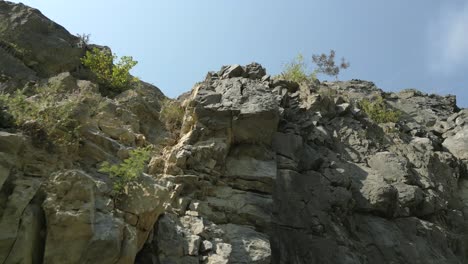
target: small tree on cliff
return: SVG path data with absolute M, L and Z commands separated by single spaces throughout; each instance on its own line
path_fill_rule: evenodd
M 347 69 L 350 65 L 349 61 L 348 63 L 344 58 L 341 59 L 341 63 L 338 65 L 336 65 L 335 58 L 336 54 L 334 50 L 331 50 L 329 55 L 323 53 L 319 55 L 317 54 L 312 55 L 312 59 L 313 61 L 317 66 L 316 70 L 318 73 L 322 73 L 330 76 L 334 76 L 336 80 L 337 78 L 338 80 L 338 76 L 341 69 Z
M 303 82 L 313 83 L 317 78 L 317 74 L 320 73 L 331 76 L 334 76 L 337 80 L 339 73 L 341 69 L 346 69 L 351 65 L 342 57 L 341 62 L 339 65 L 336 64 L 335 59 L 336 54 L 334 50 L 331 50 L 329 55 L 325 54 L 326 53 L 312 55 L 312 61 L 317 67 L 312 71 L 308 73 L 308 66 L 303 57 L 302 54 L 297 55 L 293 60 L 287 63 L 283 66 L 283 70 L 280 75 L 281 78 L 299 83 L 305 83 Z
M 112 54 L 108 51 L 94 48 L 90 51 L 86 51 L 86 55 L 81 60 L 84 66 L 88 67 L 96 76 L 100 84 L 104 85 L 115 92 L 121 92 L 129 89 L 132 84 L 138 80 L 130 74 L 130 70 L 137 65 L 137 61 L 134 61 L 131 56 L 124 56 L 120 58 L 118 62 L 114 63 L 118 57 L 114 54 Z

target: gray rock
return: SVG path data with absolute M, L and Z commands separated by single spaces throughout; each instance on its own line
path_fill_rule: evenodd
M 229 224 L 222 227 L 225 231 L 225 239 L 231 243 L 231 251 L 229 255 L 230 263 L 257 263 L 266 264 L 271 263 L 271 252 L 269 238 L 264 234 L 257 232 L 251 227 Z M 227 255 L 224 253 L 218 253 L 216 254 Z
M 370 82 L 359 80 L 314 83 L 309 86 L 268 76 L 260 64 L 224 66 L 218 73 L 212 72 L 190 92 L 178 98 L 185 111 L 179 138 L 174 139 L 160 119 L 161 101 L 166 97 L 155 87 L 143 82 L 113 98 L 102 97 L 96 84 L 81 72 L 79 59 L 86 49 L 79 40 L 32 8 L 0 1 L 0 90 L 8 93 L 24 86 L 28 95 L 41 85 L 57 88 L 64 94 L 90 95 L 79 102 L 73 117 L 79 123 L 80 147 L 37 145 L 37 135 L 27 132 L 39 127 L 38 120 L 0 132 L 0 263 L 7 263 L 345 263 L 467 263 L 468 239 L 467 128 L 468 112 L 457 108 L 454 96 L 428 95 L 415 90 L 387 94 Z M 125 187 L 125 193 L 117 197 L 111 192 L 113 179 L 96 171 L 102 161 L 118 162 L 128 157 L 130 148 L 152 145 L 155 150 L 147 172 Z M 401 121 L 393 124 L 378 124 L 369 119 L 357 108 L 361 99 L 382 96 L 388 106 L 402 111 Z
M 457 132 L 452 136 L 448 137 L 444 140 L 443 145 L 446 148 L 456 157 L 463 160 L 468 160 L 468 152 L 466 151 L 468 148 L 468 126 L 466 126 Z
M 201 249 L 204 253 L 205 252 L 209 251 L 213 249 L 213 245 L 210 241 L 206 240 L 205 239 L 202 243 Z
M 240 77 L 244 73 L 244 69 L 239 65 L 237 64 L 227 67 L 220 75 L 224 78 L 229 78 Z
M 266 70 L 259 64 L 254 62 L 245 66 L 245 73 L 246 73 L 248 78 L 253 79 L 262 79 L 262 81 L 266 81 L 262 78 L 266 76 Z
M 386 181 L 390 183 L 395 182 L 407 182 L 411 181 L 411 175 L 408 167 L 408 163 L 406 159 L 395 154 L 390 152 L 379 152 L 374 155 L 369 159 L 368 163 L 370 167 L 378 172 Z
M 73 71 L 81 64 L 80 58 L 84 53 L 84 49 L 78 47 L 79 38 L 70 34 L 67 30 L 47 18 L 37 10 L 20 4 L 19 5 L 4 1 L 0 3 L 0 22 L 3 26 L 0 29 L 0 36 L 4 44 L 14 48 L 10 51 L 13 55 L 24 63 L 28 67 L 33 69 L 43 76 L 49 76 L 66 71 Z M 26 73 L 27 69 L 22 71 Z

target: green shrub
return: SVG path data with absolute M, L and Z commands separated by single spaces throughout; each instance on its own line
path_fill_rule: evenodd
M 168 130 L 174 133 L 178 133 L 176 132 L 181 128 L 183 119 L 185 112 L 183 108 L 180 104 L 179 102 L 167 99 L 162 102 L 162 105 L 160 115 L 160 119 L 165 125 Z
M 36 116 L 38 112 L 37 105 L 29 103 L 26 100 L 27 97 L 24 95 L 22 91 L 18 90 L 11 94 L 0 94 L 0 104 L 6 107 L 8 111 L 15 119 L 15 124 L 20 125 L 31 118 Z
M 338 66 L 335 61 L 335 51 L 331 50 L 329 55 L 323 53 L 321 54 L 316 54 L 312 55 L 312 61 L 317 67 L 311 72 L 307 74 L 308 65 L 304 61 L 304 57 L 300 54 L 290 62 L 285 64 L 283 67 L 283 72 L 279 75 L 284 79 L 292 81 L 299 83 L 314 83 L 317 79 L 317 74 L 320 73 L 331 76 L 334 76 L 337 80 L 339 72 L 343 69 L 347 69 L 351 64 L 342 57 L 341 62 Z
M 0 94 L 0 105 L 3 105 L 18 127 L 23 127 L 29 121 L 35 121 L 40 129 L 44 130 L 50 140 L 59 145 L 73 145 L 77 146 L 80 138 L 79 131 L 80 125 L 78 121 L 74 118 L 78 107 L 81 101 L 85 98 L 91 96 L 85 93 L 68 93 L 59 89 L 61 87 L 47 86 L 37 88 L 34 97 L 27 97 L 23 91 L 18 90 L 12 94 Z
M 111 165 L 108 161 L 102 163 L 100 167 L 99 172 L 106 173 L 114 180 L 113 185 L 113 190 L 118 193 L 121 193 L 125 191 L 125 187 L 130 183 L 136 181 L 139 176 L 144 172 L 146 165 L 151 156 L 151 149 L 148 147 L 144 148 L 137 148 L 129 152 L 129 157 L 119 164 L 115 164 Z
M 291 62 L 287 63 L 283 66 L 283 70 L 280 75 L 280 77 L 286 80 L 293 81 L 299 83 L 309 82 L 313 82 L 317 79 L 316 75 L 316 71 L 310 72 L 312 73 L 307 74 L 307 65 L 304 61 L 302 54 L 298 54 Z
M 388 110 L 383 98 L 380 96 L 372 102 L 367 99 L 363 99 L 359 104 L 363 111 L 374 121 L 378 123 L 386 123 L 391 122 L 395 123 L 398 122 L 401 115 L 401 112 L 397 110 Z
M 121 92 L 127 90 L 137 79 L 130 74 L 130 70 L 138 63 L 130 56 L 122 56 L 118 62 L 114 64 L 114 62 L 118 57 L 108 52 L 97 48 L 93 48 L 92 51 L 87 51 L 85 57 L 81 59 L 83 65 L 89 68 L 96 76 L 100 84 L 103 85 L 116 92 Z

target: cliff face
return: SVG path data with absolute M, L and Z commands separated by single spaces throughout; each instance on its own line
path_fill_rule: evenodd
M 468 263 L 468 111 L 458 109 L 454 97 L 423 94 L 413 89 L 387 94 L 368 81 L 320 82 L 307 86 L 269 77 L 261 65 L 254 63 L 245 66 L 233 65 L 208 74 L 181 102 L 185 110 L 182 128 L 176 142 L 159 118 L 164 95 L 154 86 L 141 82 L 131 89 L 111 98 L 103 97 L 94 81 L 79 60 L 87 48 L 79 40 L 35 10 L 20 4 L 0 2 L 0 91 L 7 93 L 20 89 L 28 92 L 30 103 L 37 99 L 37 91 L 45 87 L 59 88 L 61 96 L 76 95 L 76 110 L 71 115 L 79 124 L 80 143 L 70 146 L 55 146 L 37 130 L 37 120 L 31 120 L 19 128 L 0 118 L 0 133 L 0 263 L 364 263 Z M 127 158 L 132 148 L 149 145 L 156 149 L 146 171 L 119 196 L 112 192 L 112 179 L 97 170 L 103 161 L 117 162 Z M 381 96 L 388 107 L 401 112 L 400 121 L 379 124 L 369 118 L 358 102 Z
M 51 143 L 40 128 L 46 120 L 30 120 L 18 128 L 11 124 L 8 109 L 1 109 L 0 130 L 0 263 L 133 263 L 136 255 L 143 246 L 158 217 L 164 210 L 164 203 L 170 200 L 171 187 L 146 174 L 128 190 L 128 195 L 116 197 L 112 192 L 112 183 L 108 177 L 98 172 L 98 164 L 104 161 L 116 161 L 128 157 L 128 150 L 133 147 L 148 145 L 158 145 L 168 133 L 158 119 L 161 101 L 164 97 L 157 88 L 141 82 L 133 89 L 111 99 L 101 96 L 97 85 L 91 81 L 79 79 L 87 74 L 80 65 L 80 58 L 85 51 L 78 38 L 71 35 L 64 29 L 46 18 L 38 11 L 23 5 L 0 1 L 0 71 L 2 75 L 0 89 L 3 93 L 21 90 L 28 95 L 26 106 L 44 102 L 38 113 L 50 113 L 59 110 L 61 106 L 73 101 L 73 109 L 69 117 L 79 124 L 75 128 L 80 134 L 79 142 L 72 145 L 57 145 Z M 53 132 L 64 137 L 73 132 L 59 129 Z M 67 120 L 54 120 L 59 123 Z

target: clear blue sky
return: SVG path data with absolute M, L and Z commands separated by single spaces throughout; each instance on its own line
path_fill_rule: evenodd
M 219 69 L 222 64 L 246 64 L 255 60 L 265 66 L 270 74 L 279 74 L 282 65 L 300 52 L 308 59 L 314 53 L 320 53 L 335 49 L 338 57 L 345 56 L 351 63 L 351 67 L 340 75 L 340 79 L 363 79 L 373 81 L 381 88 L 388 91 L 395 91 L 406 88 L 416 88 L 428 93 L 457 94 L 459 106 L 468 107 L 468 0 L 437 1 L 419 0 L 320 0 L 239 0 L 235 1 L 215 0 L 172 0 L 104 1 L 24 0 L 20 2 L 39 9 L 47 16 L 65 27 L 72 33 L 91 33 L 91 42 L 110 46 L 117 55 L 132 55 L 139 63 L 132 72 L 137 76 L 158 86 L 167 96 L 174 97 L 190 89 L 194 83 L 203 79 L 207 71 Z

